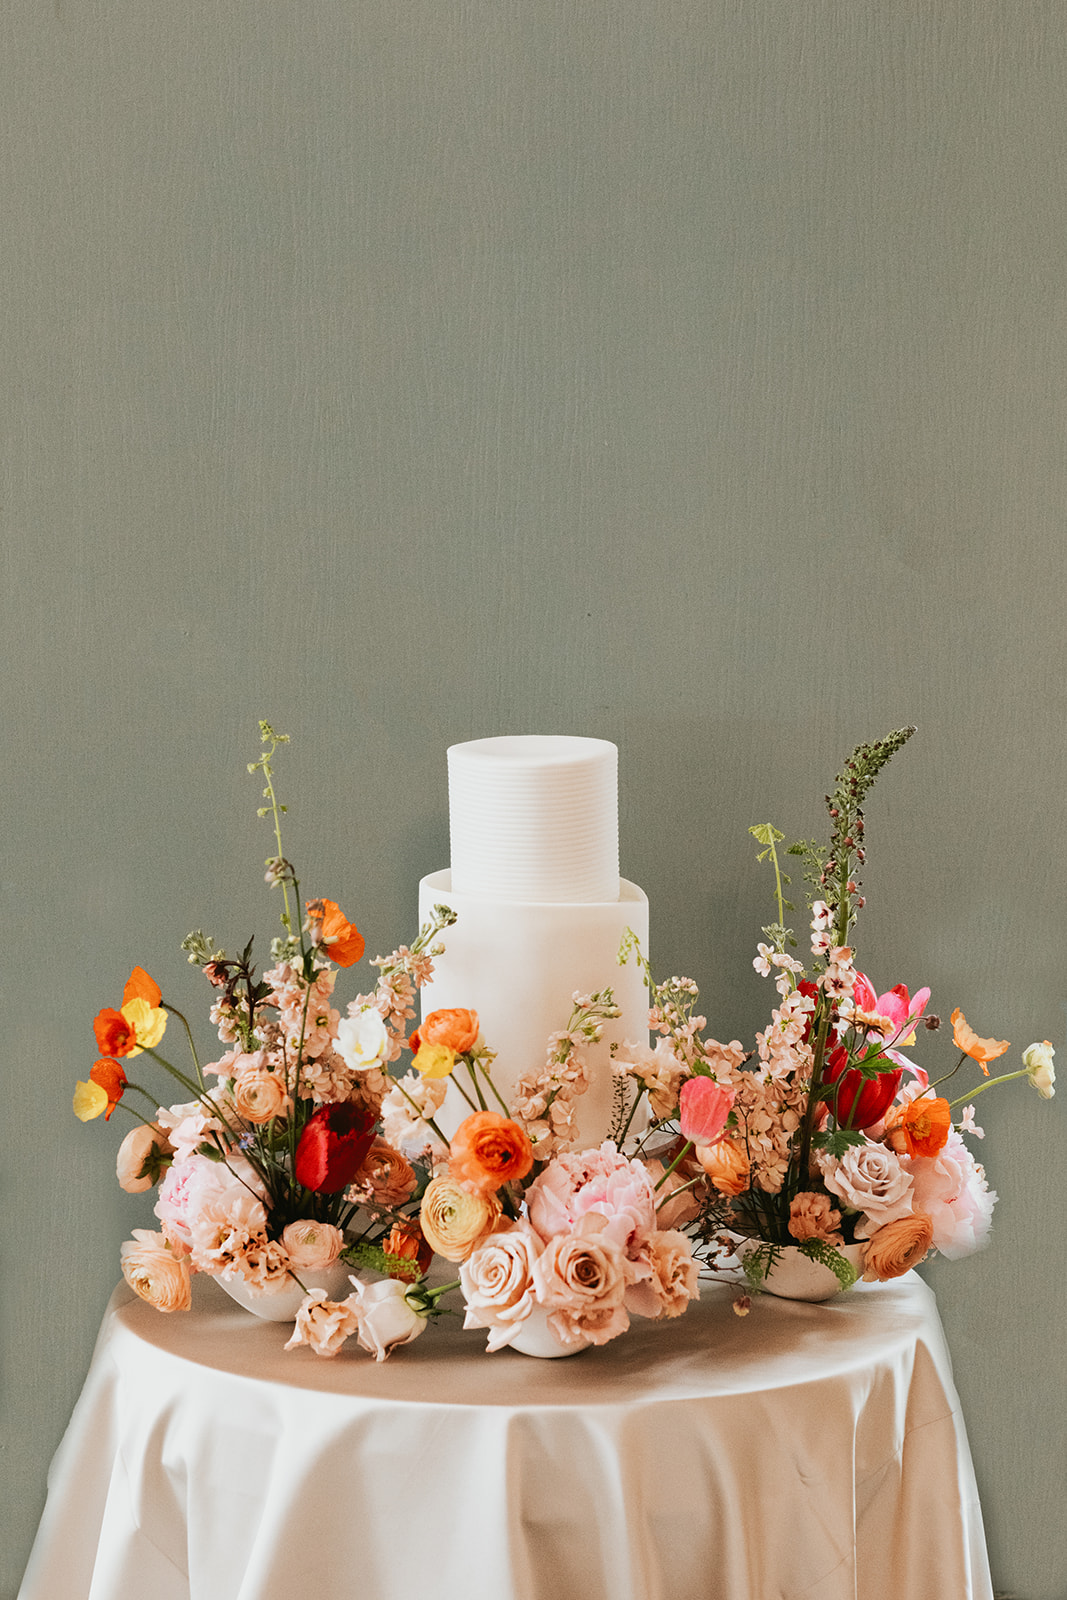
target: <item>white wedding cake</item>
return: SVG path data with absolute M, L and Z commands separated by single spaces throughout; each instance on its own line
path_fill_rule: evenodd
M 433 979 L 421 990 L 422 1016 L 439 1009 L 464 1007 L 477 1011 L 486 1044 L 498 1054 L 492 1069 L 494 1082 L 509 1105 L 518 1079 L 543 1067 L 549 1035 L 567 1028 L 575 996 L 612 987 L 622 1015 L 606 1025 L 601 1043 L 579 1047 L 589 1069 L 590 1087 L 577 1103 L 577 1120 L 582 1146 L 599 1143 L 610 1131 L 613 1096 L 609 1043 L 648 1040 L 647 993 L 643 975 L 633 958 L 620 968 L 617 951 L 628 928 L 648 955 L 648 902 L 643 890 L 619 877 L 616 745 L 595 738 L 525 736 L 486 738 L 448 748 L 451 868 L 423 877 L 419 890 L 419 921 L 425 923 L 439 903 L 455 909 L 458 921 L 443 934 L 444 953 L 435 960 Z M 470 1110 L 452 1086 L 439 1121 L 449 1135 Z

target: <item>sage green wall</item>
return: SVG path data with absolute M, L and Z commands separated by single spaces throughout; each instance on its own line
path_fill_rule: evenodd
M 792 834 L 822 833 L 820 798 L 851 745 L 910 720 L 920 729 L 872 798 L 862 962 L 880 984 L 929 982 L 942 1014 L 960 1003 L 981 1033 L 1064 1045 L 1063 837 L 1067 479 L 1067 28 L 1058 2 L 721 0 L 306 0 L 10 0 L 0 56 L 4 797 L 5 1021 L 3 1597 L 13 1597 L 44 1496 L 45 1471 L 83 1378 L 123 1237 L 149 1213 L 113 1184 L 115 1128 L 74 1122 L 70 1091 L 94 1059 L 90 1020 L 139 961 L 205 1023 L 205 994 L 176 946 L 198 924 L 228 943 L 272 932 L 252 760 L 262 714 L 294 737 L 279 765 L 304 884 L 351 907 L 379 952 L 412 932 L 418 875 L 446 863 L 445 744 L 500 731 L 583 731 L 621 746 L 623 868 L 650 892 L 656 966 L 698 979 L 717 1035 L 751 1037 L 769 999 L 750 963 L 770 888 L 745 829 L 769 815 Z M 1025 1087 L 980 1101 L 988 1172 L 1003 1196 L 987 1254 L 933 1271 L 970 1428 L 998 1584 L 1029 1600 L 1061 1600 L 1066 1590 L 1062 1101 L 1044 1104 Z

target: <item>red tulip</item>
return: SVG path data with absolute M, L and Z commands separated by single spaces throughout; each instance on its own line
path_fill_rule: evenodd
M 880 1071 L 876 1077 L 866 1079 L 856 1067 L 845 1070 L 849 1059 L 847 1048 L 843 1044 L 832 1051 L 824 1063 L 823 1074 L 824 1083 L 836 1086 L 836 1092 L 828 1097 L 829 1108 L 839 1127 L 847 1129 L 864 1129 L 880 1121 L 885 1115 L 893 1101 L 899 1087 L 903 1072 L 899 1067 Z
M 375 1119 L 368 1111 L 352 1103 L 322 1105 L 308 1120 L 297 1144 L 294 1174 L 299 1184 L 314 1192 L 337 1193 L 350 1183 L 368 1155 L 375 1138 Z

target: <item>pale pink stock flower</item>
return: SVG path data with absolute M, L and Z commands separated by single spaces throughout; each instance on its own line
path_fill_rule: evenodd
M 492 1352 L 510 1344 L 529 1316 L 536 1299 L 533 1284 L 533 1264 L 542 1251 L 541 1241 L 528 1225 L 521 1223 L 508 1231 L 491 1236 L 460 1265 L 459 1271 L 466 1307 L 464 1328 L 488 1328 L 487 1350 Z
M 381 1280 L 368 1285 L 353 1278 L 354 1294 L 349 1301 L 355 1301 L 359 1319 L 358 1340 L 361 1347 L 374 1355 L 377 1362 L 385 1360 L 393 1348 L 411 1342 L 424 1331 L 426 1319 L 414 1310 L 406 1298 L 410 1285 L 400 1280 L 392 1279 Z
M 305 1344 L 319 1356 L 330 1357 L 336 1355 L 344 1343 L 359 1326 L 359 1311 L 350 1299 L 342 1302 L 331 1302 L 323 1289 L 315 1289 L 306 1298 L 297 1313 L 293 1333 L 283 1349 L 288 1350 Z
M 959 1124 L 959 1131 L 968 1133 L 979 1139 L 984 1139 L 984 1130 L 976 1125 L 974 1118 L 974 1108 L 972 1104 L 963 1108 Z
M 142 1229 L 133 1229 L 133 1240 L 122 1244 L 120 1255 L 124 1279 L 135 1294 L 157 1309 L 166 1312 L 189 1309 L 191 1305 L 190 1269 L 187 1260 L 174 1254 L 162 1234 Z

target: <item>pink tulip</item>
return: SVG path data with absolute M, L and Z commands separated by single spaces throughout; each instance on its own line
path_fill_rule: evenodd
M 721 1086 L 708 1076 L 696 1075 L 689 1078 L 683 1083 L 680 1094 L 680 1123 L 683 1136 L 694 1144 L 705 1146 L 712 1144 L 722 1135 L 734 1101 L 734 1092 Z

